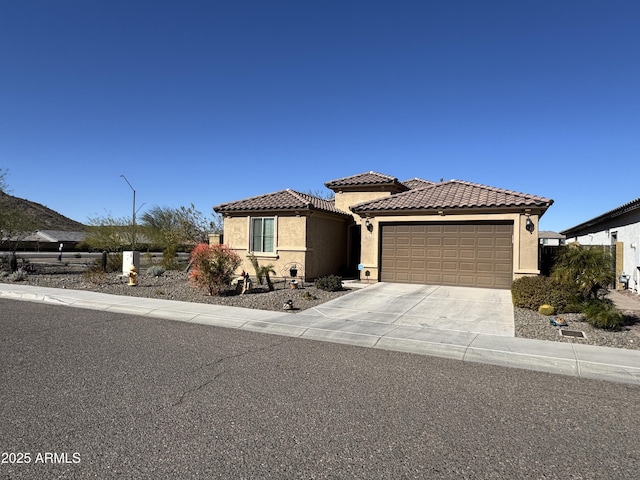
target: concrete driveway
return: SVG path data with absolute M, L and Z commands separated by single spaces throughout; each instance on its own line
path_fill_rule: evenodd
M 314 313 L 307 314 L 319 314 L 330 319 L 373 322 L 386 324 L 419 326 L 452 331 L 514 337 L 514 319 L 511 290 L 384 283 L 376 283 L 314 308 Z

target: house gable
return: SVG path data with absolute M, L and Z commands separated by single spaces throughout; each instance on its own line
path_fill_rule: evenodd
M 436 183 L 434 182 L 419 178 L 414 178 L 402 182 L 402 184 L 411 189 L 421 188 L 433 185 Z
M 218 205 L 213 207 L 214 211 L 223 215 L 230 214 L 285 211 L 292 212 L 307 212 L 316 210 L 343 216 L 346 214 L 337 209 L 333 201 L 324 199 L 289 189 L 279 191 Z
M 371 171 L 330 181 L 325 183 L 326 187 L 334 191 L 335 195 L 335 204 L 337 208 L 345 212 L 349 212 L 349 208 L 353 205 L 363 202 L 385 197 L 409 190 L 409 188 L 400 182 L 394 177 Z

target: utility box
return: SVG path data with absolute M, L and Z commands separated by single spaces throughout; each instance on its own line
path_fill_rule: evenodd
M 122 276 L 129 276 L 130 268 L 133 264 L 138 272 L 140 271 L 140 251 L 123 251 L 123 259 Z
M 630 277 L 629 275 L 621 274 L 623 275 L 619 275 L 618 280 L 620 289 L 628 289 L 628 285 Z

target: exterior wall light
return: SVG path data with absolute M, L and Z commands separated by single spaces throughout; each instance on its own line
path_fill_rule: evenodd
M 527 217 L 525 227 L 528 232 L 533 233 L 535 226 L 529 215 L 527 215 Z
M 366 219 L 365 220 L 365 228 L 371 233 L 373 230 L 373 225 L 368 218 Z

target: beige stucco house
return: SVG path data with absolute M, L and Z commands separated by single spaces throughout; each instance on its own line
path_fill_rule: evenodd
M 502 288 L 510 288 L 512 280 L 521 276 L 538 274 L 538 221 L 554 200 L 463 181 L 432 182 L 418 178 L 402 182 L 391 176 L 372 171 L 324 183 L 336 194 L 334 200 L 326 200 L 289 189 L 214 206 L 214 210 L 224 216 L 224 241 L 245 259 L 241 268 L 251 272 L 248 255 L 253 253 L 261 264 L 273 264 L 278 276 L 289 277 L 290 268 L 296 266 L 299 276 L 309 280 L 329 274 L 358 275 L 362 280 Z

